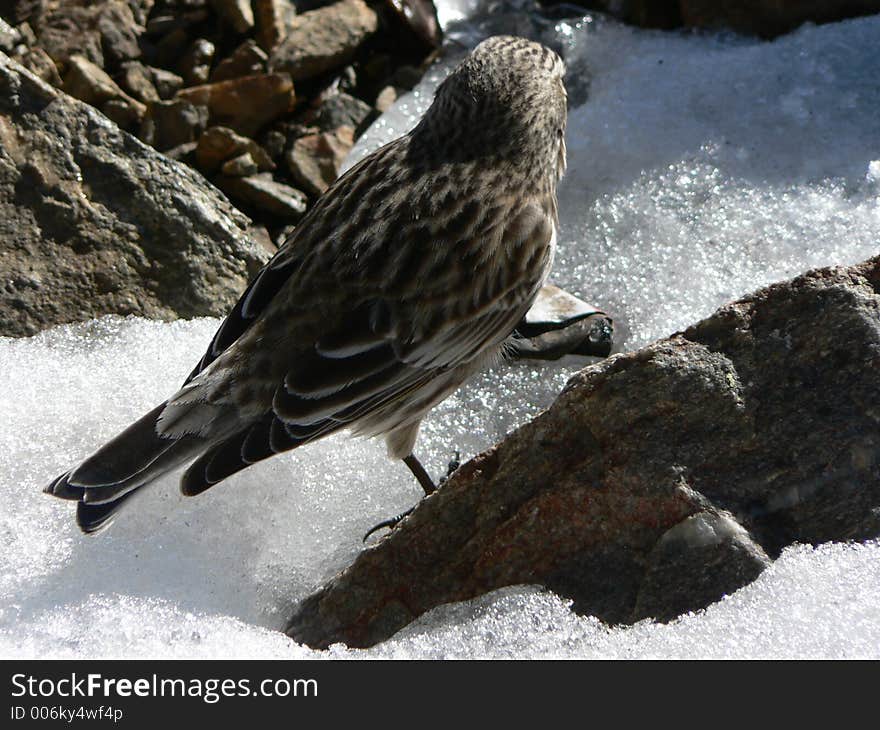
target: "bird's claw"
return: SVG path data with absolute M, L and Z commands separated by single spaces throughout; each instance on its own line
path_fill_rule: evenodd
M 404 519 L 411 514 L 414 508 L 412 508 L 394 517 L 385 520 L 373 526 L 362 538 L 362 542 L 366 543 L 367 539 L 374 533 L 383 528 L 388 528 L 392 530 Z
M 461 465 L 460 459 L 461 455 L 459 451 L 455 450 L 452 458 L 448 463 L 446 475 L 440 478 L 439 483 L 440 485 L 444 484 Z

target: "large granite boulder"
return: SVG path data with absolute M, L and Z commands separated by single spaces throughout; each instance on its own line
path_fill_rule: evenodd
M 120 129 L 98 111 L 52 88 L 0 53 L 0 283 L 0 335 L 27 336 L 51 325 L 88 319 L 108 313 L 170 318 L 225 314 L 270 253 L 250 239 L 248 218 L 238 211 L 196 171 L 163 156 Z
M 361 553 L 352 565 L 299 605 L 288 627 L 289 635 L 316 648 L 339 642 L 361 647 L 378 643 L 438 604 L 465 600 L 509 584 L 541 584 L 573 599 L 574 609 L 611 622 L 632 622 L 649 617 L 664 620 L 703 607 L 753 580 L 787 544 L 870 539 L 880 532 L 880 256 L 856 267 L 818 270 L 732 303 L 685 331 L 634 352 L 614 356 L 575 375 L 550 408 L 462 467 L 385 539 Z

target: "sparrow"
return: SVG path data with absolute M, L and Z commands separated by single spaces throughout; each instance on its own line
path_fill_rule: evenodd
M 87 534 L 101 529 L 133 494 L 168 472 L 188 463 L 179 483 L 184 495 L 197 495 L 250 465 L 344 429 L 365 437 L 384 436 L 390 457 L 404 460 L 428 495 L 436 486 L 413 453 L 422 417 L 468 379 L 502 357 L 515 329 L 538 295 L 552 264 L 558 225 L 556 188 L 565 168 L 566 91 L 563 84 L 564 64 L 558 55 L 535 41 L 499 35 L 481 42 L 440 85 L 429 109 L 413 130 L 369 155 L 331 185 L 251 283 L 220 326 L 206 352 L 179 390 L 75 467 L 54 479 L 44 491 L 77 503 L 77 524 Z

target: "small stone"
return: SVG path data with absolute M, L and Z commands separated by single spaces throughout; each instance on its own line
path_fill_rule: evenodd
M 178 92 L 177 98 L 209 107 L 212 123 L 229 127 L 247 136 L 251 136 L 262 127 L 291 109 L 295 99 L 293 84 L 289 75 L 283 72 L 245 77 L 192 87 Z
M 253 0 L 252 4 L 254 12 L 256 27 L 256 36 L 258 44 L 269 54 L 284 37 L 286 33 L 287 26 L 296 14 L 296 7 L 288 0 Z
M 269 172 L 247 177 L 237 177 L 221 176 L 216 179 L 218 186 L 232 198 L 263 212 L 284 220 L 295 221 L 299 220 L 307 209 L 307 196 L 299 190 L 273 180 Z
M 362 45 L 378 28 L 378 15 L 362 0 L 342 0 L 331 5 L 307 12 L 292 19 L 289 25 L 287 35 L 271 54 L 270 68 L 289 72 L 294 81 L 311 78 L 349 63 Z
M 68 70 L 64 77 L 63 88 L 65 92 L 84 102 L 97 106 L 109 99 L 122 97 L 124 93 L 104 70 L 88 59 L 79 55 L 72 55 L 68 61 Z
M 186 160 L 193 155 L 197 147 L 197 142 L 187 142 L 176 146 L 162 152 L 165 156 L 175 160 L 182 161 Z
M 323 101 L 319 107 L 313 114 L 313 118 L 307 121 L 312 121 L 323 131 L 331 131 L 343 126 L 347 126 L 357 130 L 369 122 L 374 110 L 365 102 L 344 92 L 334 94 Z
M 97 21 L 97 29 L 100 34 L 102 47 L 106 62 L 115 66 L 123 61 L 137 59 L 141 54 L 138 38 L 144 29 L 137 22 L 130 6 L 123 2 L 107 2 L 101 9 Z
M 268 55 L 252 40 L 248 40 L 243 43 L 229 56 L 221 61 L 210 75 L 211 83 L 251 75 L 265 74 L 268 64 Z
M 375 108 L 381 113 L 386 112 L 398 98 L 397 90 L 392 86 L 385 86 L 379 93 L 376 99 Z
M 44 81 L 58 88 L 62 87 L 62 81 L 57 68 L 54 62 L 39 45 L 28 49 L 19 61 L 29 70 Z
M 129 99 L 112 99 L 105 102 L 100 108 L 101 112 L 115 123 L 122 129 L 127 130 L 131 130 L 140 122 L 144 115 L 145 111 L 144 105 Z
M 120 79 L 122 86 L 134 97 L 145 103 L 157 102 L 160 98 L 152 79 L 152 74 L 144 65 L 136 61 L 132 61 L 122 65 Z
M 3 0 L 0 4 L 0 11 L 4 17 L 13 25 L 18 25 L 41 13 L 45 6 L 45 0 Z
M 65 92 L 93 106 L 100 107 L 109 100 L 118 100 L 125 103 L 112 106 L 111 113 L 119 120 L 140 120 L 146 112 L 146 106 L 125 94 L 106 72 L 82 56 L 74 55 L 68 60 L 68 71 L 64 78 L 63 87 Z M 128 127 L 127 123 L 120 126 Z
M 227 161 L 222 165 L 221 171 L 224 175 L 242 177 L 254 174 L 258 172 L 258 167 L 250 153 L 246 152 Z
M 187 86 L 202 84 L 208 80 L 215 52 L 215 45 L 202 37 L 193 42 L 178 64 L 178 70 Z
M 270 129 L 262 135 L 260 142 L 262 147 L 267 153 L 272 160 L 278 160 L 283 154 L 287 145 L 287 138 L 285 134 L 279 130 L 275 129 Z
M 200 136 L 195 154 L 196 167 L 206 174 L 212 174 L 225 162 L 246 152 L 254 162 L 259 171 L 274 170 L 275 165 L 268 153 L 253 140 L 236 134 L 233 130 L 225 127 L 215 126 L 208 129 Z
M 193 104 L 185 100 L 178 99 L 174 100 L 153 102 L 148 106 L 148 110 L 141 127 L 140 136 L 142 140 L 161 151 L 196 141 L 207 125 L 208 111 L 206 107 Z
M 409 36 L 419 44 L 428 49 L 434 49 L 439 47 L 442 39 L 442 35 L 435 6 L 432 0 L 386 0 L 386 4 L 392 8 L 400 25 L 408 31 Z
M 10 25 L 0 16 L 0 50 L 11 55 L 18 44 L 22 43 L 22 39 L 20 31 Z M 2 5 L 0 5 L 0 10 L 2 10 Z
M 84 57 L 102 69 L 105 65 L 104 52 L 102 48 L 102 37 L 97 27 L 101 7 L 54 2 L 38 15 L 32 17 L 33 27 L 39 39 L 39 44 L 61 69 L 65 68 L 70 57 L 75 55 Z
M 158 65 L 162 67 L 175 67 L 189 45 L 190 41 L 190 37 L 186 29 L 182 27 L 177 27 L 169 33 L 164 36 L 157 44 L 155 50 L 155 59 Z
M 211 4 L 224 21 L 237 33 L 241 34 L 250 32 L 254 26 L 254 15 L 251 6 L 250 0 L 211 0 Z
M 161 99 L 171 99 L 183 86 L 184 82 L 183 78 L 171 72 L 161 68 L 148 67 L 154 85 Z
M 295 182 L 303 187 L 305 191 L 317 196 L 323 193 L 338 176 L 343 162 L 354 143 L 354 130 L 350 127 L 341 127 L 335 131 L 305 136 L 297 139 L 287 156 L 288 167 Z

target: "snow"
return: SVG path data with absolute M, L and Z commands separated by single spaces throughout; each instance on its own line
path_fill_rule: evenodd
M 663 626 L 648 622 L 617 629 L 571 613 L 565 600 L 533 587 L 513 587 L 468 603 L 436 609 L 386 643 L 366 652 L 337 647 L 321 654 L 297 645 L 279 633 L 293 605 L 354 558 L 367 527 L 412 505 L 421 493 L 404 467 L 386 460 L 382 444 L 338 436 L 254 466 L 193 500 L 179 496 L 173 474 L 133 501 L 109 530 L 95 537 L 82 537 L 74 526 L 71 505 L 42 495 L 40 488 L 174 390 L 200 356 L 218 322 L 210 319 L 170 323 L 106 317 L 91 323 L 63 326 L 25 340 L 0 339 L 0 492 L 6 508 L 0 516 L 0 657 L 875 657 L 880 657 L 880 544 L 793 546 L 752 584 L 705 610 Z M 563 50 L 570 68 L 589 70 L 589 84 L 572 84 L 568 135 L 569 171 L 559 194 L 562 219 L 554 282 L 614 314 L 622 347 L 632 349 L 701 318 L 726 301 L 814 266 L 857 262 L 876 253 L 880 227 L 880 57 L 874 52 L 880 17 L 802 29 L 771 44 L 731 35 L 648 32 L 589 17 L 578 21 L 535 24 L 537 33 Z M 418 446 L 431 472 L 440 474 L 455 448 L 470 457 L 549 404 L 580 361 L 498 366 L 441 404 L 427 421 Z M 446 70 L 441 65 L 374 126 L 351 157 L 401 133 L 417 119 Z M 455 26 L 455 38 L 469 45 L 510 18 Z M 446 24 L 472 13 L 473 0 L 441 6 Z

